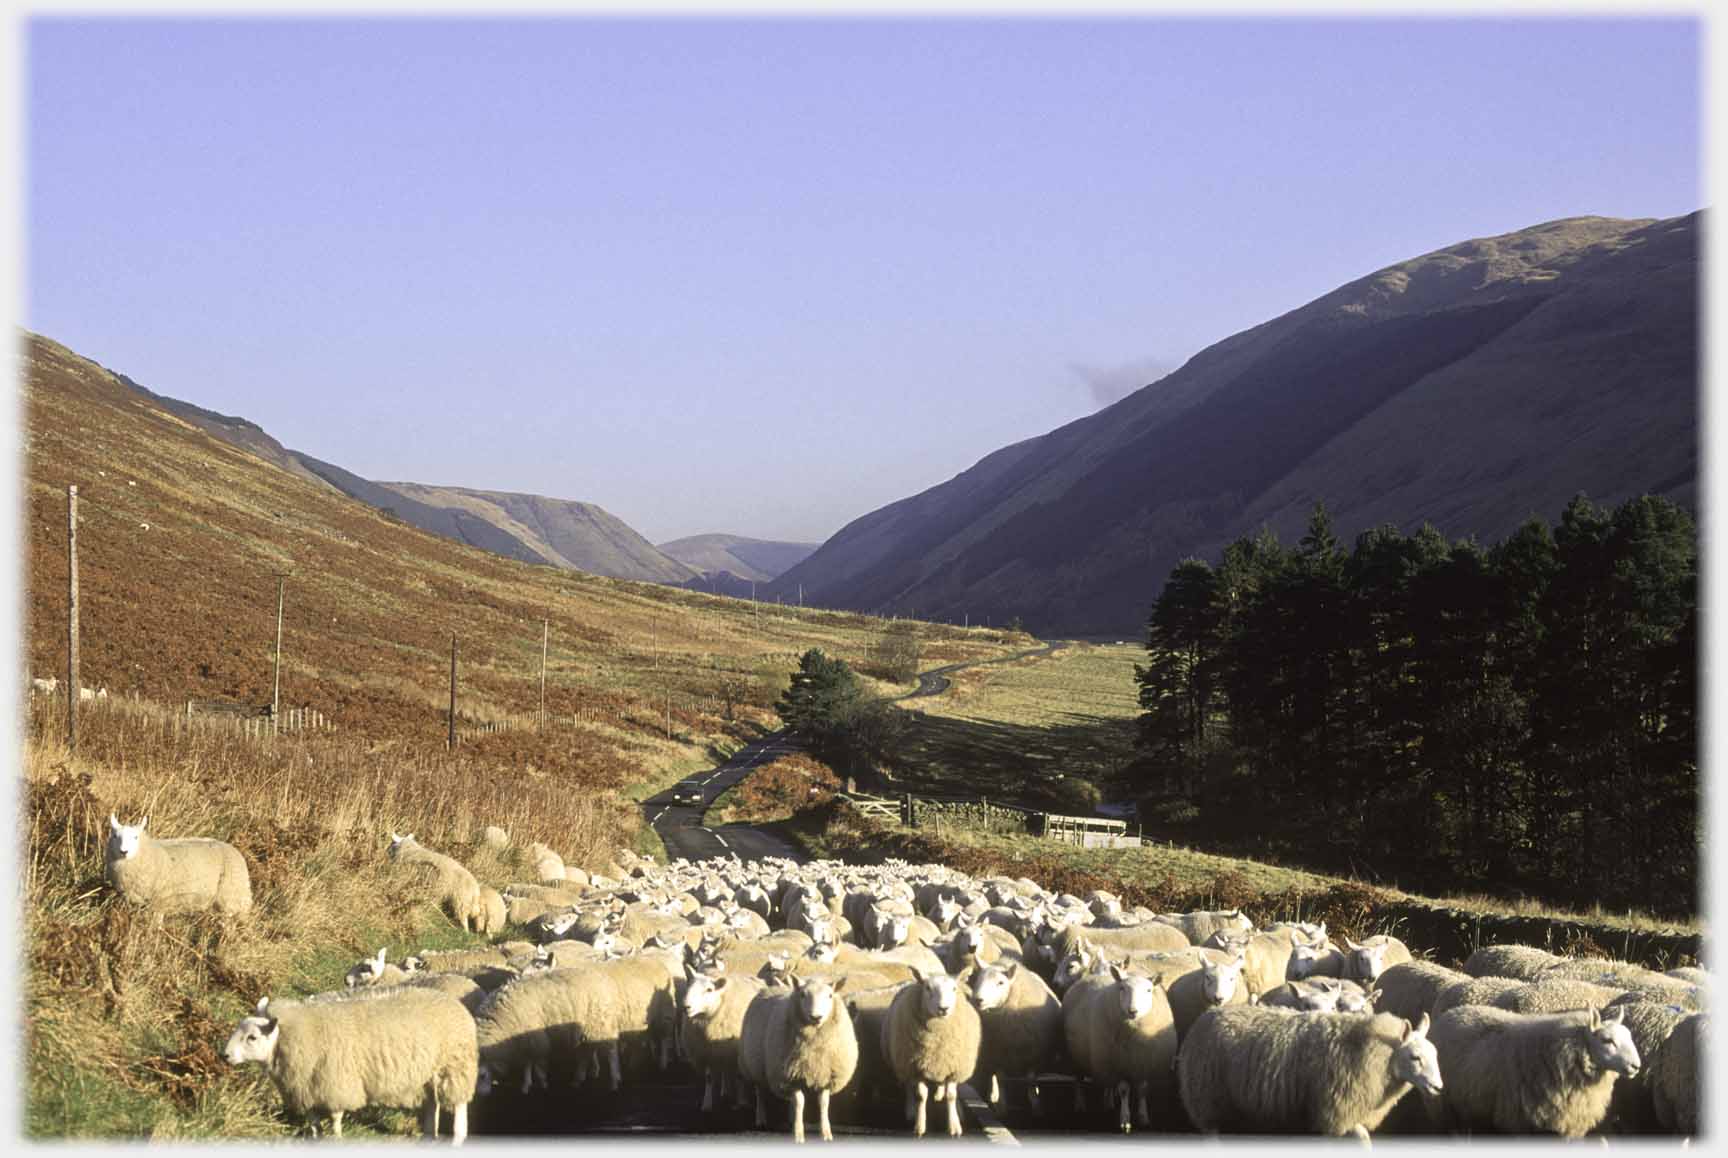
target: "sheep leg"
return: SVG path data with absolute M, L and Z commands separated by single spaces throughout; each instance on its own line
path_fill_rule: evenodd
M 1002 1096 L 997 1074 L 993 1071 L 990 1076 L 989 1102 L 993 1105 L 1000 1105 L 1002 1100 Z
M 1149 1082 L 1143 1081 L 1137 1083 L 1137 1105 L 1136 1124 L 1143 1128 L 1149 1127 L 1150 1123 L 1149 1110 Z
M 1372 1144 L 1369 1132 L 1364 1125 L 1359 1123 L 1353 1127 L 1351 1132 L 1364 1147 L 1371 1148 Z M 1607 1138 L 1603 1135 L 1602 1140 L 1603 1144 L 1607 1145 Z
M 1124 1134 L 1129 1133 L 1132 1127 L 1131 1120 L 1131 1114 L 1132 1094 L 1129 1082 L 1125 1080 L 1120 1080 L 1115 1087 L 1115 1094 L 1118 1106 L 1119 1127 Z
M 765 1104 L 761 1086 L 755 1086 L 755 1126 L 759 1129 L 766 1128 L 767 1118 Z
M 608 1047 L 608 1055 L 610 1067 L 610 1090 L 617 1091 L 621 1086 L 621 1068 L 619 1054 L 619 1046 L 617 1042 L 611 1042 Z
M 334 1137 L 341 1138 L 341 1133 L 342 1119 L 344 1111 L 333 1111 L 330 1116 L 331 1118 L 331 1132 Z
M 713 1069 L 704 1068 L 704 1093 L 700 1109 L 704 1113 L 711 1112 L 713 1108 L 715 1079 Z
M 946 1083 L 946 1087 L 948 1107 L 948 1135 L 957 1137 L 961 1135 L 962 1131 L 958 1107 L 957 1082 L 951 1081 Z
M 945 1082 L 937 1082 L 933 1084 L 931 1096 L 934 1101 L 940 1102 L 944 1099 L 947 1087 Z
M 927 1101 L 929 1090 L 927 1084 L 921 1080 L 915 1084 L 916 1106 L 914 1125 L 914 1137 L 921 1137 L 926 1133 Z
M 805 1095 L 801 1086 L 792 1090 L 792 1115 L 793 1141 L 800 1144 L 804 1142 L 804 1111 Z
M 827 1089 L 822 1089 L 818 1095 L 818 1102 L 820 1126 L 820 1136 L 823 1141 L 833 1141 L 833 1136 L 830 1122 L 829 1111 L 831 1092 Z
M 1037 1074 L 1033 1072 L 1027 1075 L 1028 1087 L 1028 1105 L 1035 1115 L 1042 1117 L 1044 1113 L 1040 1089 L 1036 1082 Z
M 437 1128 L 438 1108 L 435 1095 L 428 1094 L 421 1108 L 419 1117 L 422 1136 L 433 1140 L 437 1135 Z

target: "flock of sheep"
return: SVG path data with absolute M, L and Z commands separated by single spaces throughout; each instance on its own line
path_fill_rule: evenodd
M 1049 1112 L 1039 1087 L 1072 1076 L 1076 1114 L 1094 1090 L 1119 1128 L 1360 1136 L 1384 1132 L 1696 1134 L 1708 979 L 1696 968 L 1660 973 L 1616 960 L 1559 957 L 1522 945 L 1484 947 L 1455 971 L 1416 957 L 1393 936 L 1332 944 L 1323 925 L 1288 923 L 1257 929 L 1241 911 L 1164 914 L 1125 908 L 1110 894 L 1055 895 L 1027 879 L 974 879 L 936 865 L 709 861 L 661 866 L 627 853 L 592 877 L 537 844 L 527 850 L 538 881 L 489 890 L 456 860 L 393 834 L 390 859 L 432 880 L 452 918 L 477 931 L 518 936 L 483 948 L 420 953 L 391 964 L 383 951 L 353 966 L 344 991 L 258 1005 L 227 1042 L 227 1061 L 263 1063 L 292 1113 L 341 1131 L 342 1115 L 369 1106 L 418 1107 L 428 1137 L 447 1110 L 454 1141 L 465 1138 L 471 1099 L 532 1097 L 591 1083 L 608 1092 L 683 1058 L 703 1077 L 702 1112 L 734 1100 L 766 1125 L 769 1098 L 790 1102 L 792 1135 L 803 1140 L 807 1100 L 814 1101 L 821 1137 L 831 1139 L 830 1102 L 902 1104 L 915 1136 L 925 1134 L 930 1099 L 944 1104 L 947 1132 L 960 1134 L 960 1083 L 975 1083 L 998 1103 L 1019 1083 L 1034 1114 Z M 250 901 L 243 858 L 221 841 L 157 840 L 111 816 L 108 877 L 128 900 L 157 907 L 245 913 Z

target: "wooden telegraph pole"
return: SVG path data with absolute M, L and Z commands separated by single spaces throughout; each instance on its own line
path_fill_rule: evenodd
M 69 586 L 67 708 L 69 751 L 75 752 L 77 743 L 77 712 L 81 695 L 79 647 L 79 605 L 77 551 L 77 485 L 68 485 L 68 548 Z
M 549 638 L 549 618 L 543 621 L 543 639 L 540 687 L 540 715 L 539 726 L 541 731 L 545 730 L 546 716 L 546 685 L 547 657 Z
M 456 722 L 457 700 L 457 635 L 452 632 L 450 679 L 450 699 L 448 725 L 447 747 L 453 750 L 457 741 Z
M 285 573 L 278 573 L 278 607 L 272 702 L 272 722 L 275 729 L 280 730 L 280 674 L 281 670 Z

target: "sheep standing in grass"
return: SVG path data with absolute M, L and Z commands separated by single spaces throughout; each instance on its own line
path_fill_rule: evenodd
M 791 1099 L 793 1136 L 796 1143 L 804 1141 L 804 1111 L 806 1094 L 815 1093 L 818 1102 L 820 1134 L 823 1141 L 832 1141 L 829 1108 L 831 1096 L 851 1081 L 858 1062 L 858 1045 L 851 1016 L 826 979 L 797 979 L 790 990 L 767 990 L 757 995 L 745 1010 L 738 1050 L 741 1074 L 756 1087 L 756 1125 L 766 1125 L 766 1115 L 761 1091 L 764 1086 L 779 1097 Z
M 1002 967 L 982 966 L 960 976 L 980 1014 L 981 1036 L 978 1073 L 989 1073 L 989 1099 L 993 1104 L 1001 1100 L 999 1075 L 1035 1077 L 1041 1067 L 1057 1054 L 1063 1043 L 1063 1006 L 1053 991 L 1037 974 L 1016 960 L 1005 962 Z M 1029 1100 L 1034 1111 L 1041 1110 L 1036 1086 L 1029 1089 Z
M 1431 1034 L 1447 1084 L 1441 1096 L 1425 1096 L 1424 1103 L 1435 1126 L 1452 1130 L 1553 1134 L 1578 1138 L 1597 1126 L 1608 1112 L 1616 1077 L 1637 1075 L 1640 1064 L 1638 1052 L 1617 1011 L 1605 1018 L 1598 1010 L 1530 1016 L 1484 1006 L 1461 1006 L 1449 1011 L 1436 1020 Z
M 387 855 L 392 861 L 427 875 L 434 884 L 437 902 L 446 907 L 452 919 L 461 925 L 464 931 L 472 931 L 475 922 L 482 914 L 479 883 L 470 871 L 454 859 L 420 845 L 412 833 L 403 836 L 392 833 L 392 841 Z
M 1107 1089 L 1115 1090 L 1121 1131 L 1131 1131 L 1131 1116 L 1143 1127 L 1150 1125 L 1149 1103 L 1155 1098 L 1161 1105 L 1167 1100 L 1172 1082 L 1172 1064 L 1178 1050 L 1178 1034 L 1170 1003 L 1162 987 L 1148 977 L 1111 966 L 1109 984 L 1093 988 L 1075 1005 L 1065 1008 L 1064 1017 L 1077 1019 L 1085 1057 L 1084 1071 Z
M 969 1079 L 977 1067 L 982 1029 L 978 1012 L 961 994 L 956 979 L 944 973 L 922 975 L 918 981 L 905 985 L 896 996 L 882 1029 L 882 1051 L 899 1085 L 907 1091 L 907 1112 L 914 1121 L 914 1135 L 921 1138 L 926 1130 L 927 1100 L 934 1085 L 936 1099 L 948 1101 L 948 1134 L 958 1136 L 961 1132 L 957 1090 L 959 1082 Z
M 475 923 L 475 932 L 489 936 L 503 932 L 507 923 L 507 907 L 499 891 L 487 885 L 480 885 Z
M 374 958 L 365 959 L 349 969 L 345 976 L 345 987 L 350 989 L 381 985 L 387 986 L 400 984 L 414 975 L 415 969 L 406 962 L 402 966 L 386 963 L 387 947 L 381 947 Z
M 127 902 L 165 913 L 201 912 L 212 909 L 228 917 L 249 913 L 252 903 L 249 875 L 245 860 L 235 847 L 219 840 L 204 838 L 159 839 L 146 835 L 147 816 L 135 826 L 122 825 L 111 812 L 110 833 L 105 850 L 105 877 Z
M 1303 1132 L 1334 1136 L 1353 1134 L 1365 1140 L 1412 1087 L 1430 1095 L 1442 1092 L 1442 1063 L 1428 1038 L 1429 1020 L 1425 1015 L 1417 1026 L 1390 1014 L 1302 1013 L 1276 1008 L 1250 1006 L 1212 1010 L 1200 1018 L 1183 1044 L 1176 1063 L 1182 1103 L 1194 1125 L 1203 1132 L 1235 1131 L 1255 1133 Z
M 477 1042 L 475 1021 L 455 998 L 429 989 L 397 988 L 380 997 L 368 991 L 341 999 L 271 1004 L 268 998 L 261 999 L 254 1015 L 242 1019 L 227 1043 L 223 1056 L 232 1065 L 261 1062 L 281 1093 L 288 1111 L 298 1115 L 329 1114 L 333 1133 L 340 1138 L 342 1115 L 372 1105 L 420 1109 L 422 1133 L 435 1138 L 440 1107 L 451 1110 L 452 1141 L 460 1145 L 467 1133 L 467 1106 L 476 1092 Z

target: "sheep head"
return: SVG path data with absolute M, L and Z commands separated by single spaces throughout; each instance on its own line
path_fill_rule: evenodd
M 116 815 L 111 812 L 108 851 L 110 859 L 129 859 L 138 853 L 148 821 L 147 816 L 135 826 L 124 825 L 119 822 Z
M 953 1013 L 959 1002 L 959 985 L 955 978 L 944 973 L 928 973 L 919 969 L 918 973 L 922 1012 L 926 1018 L 947 1017 Z
M 1424 1095 L 1432 1096 L 1441 1093 L 1443 1083 L 1435 1048 L 1426 1035 L 1431 1025 L 1429 1015 L 1424 1013 L 1419 1023 L 1413 1027 L 1408 1020 L 1403 1021 L 1404 1031 L 1402 1039 L 1392 1056 L 1391 1068 L 1394 1078 L 1402 1082 L 1408 1082 Z
M 1245 966 L 1245 958 L 1239 950 L 1229 961 L 1220 963 L 1209 959 L 1201 961 L 1202 991 L 1208 1005 L 1222 1005 L 1231 1001 L 1242 978 L 1242 973 Z
M 242 1019 L 228 1041 L 223 1051 L 225 1060 L 233 1066 L 252 1062 L 268 1064 L 274 1054 L 279 1038 L 279 1021 L 267 1015 L 269 1000 L 267 996 L 259 1000 L 254 1014 Z
M 834 1013 L 836 999 L 832 983 L 823 977 L 810 978 L 797 978 L 794 982 L 793 1006 L 799 1021 L 806 1025 L 816 1025 L 826 1022 Z
M 1621 1074 L 1629 1078 L 1637 1075 L 1641 1065 L 1641 1059 L 1630 1033 L 1623 1023 L 1624 1007 L 1617 1007 L 1605 1018 L 1599 1009 L 1591 1009 L 1586 1027 L 1588 1048 L 1591 1060 L 1600 1069 Z
M 987 1011 L 1001 1007 L 1007 1002 L 1018 967 L 1017 962 L 1005 969 L 993 966 L 988 966 L 971 971 L 969 982 L 969 996 L 980 1011 Z
M 1137 1021 L 1152 1012 L 1158 986 L 1154 980 L 1142 974 L 1129 972 L 1119 966 L 1111 966 L 1110 972 L 1114 985 L 1119 1011 L 1126 1020 Z

